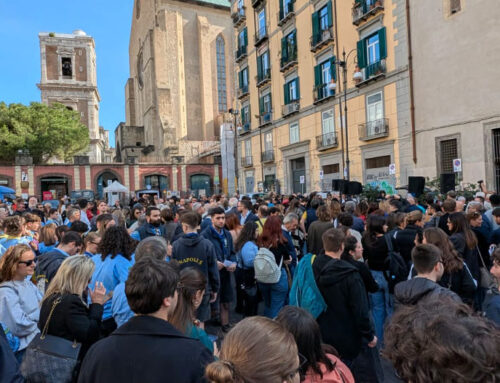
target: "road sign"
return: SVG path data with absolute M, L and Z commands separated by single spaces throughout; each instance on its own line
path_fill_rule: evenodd
M 389 167 L 389 174 L 391 175 L 395 175 L 396 173 L 396 165 L 394 164 L 390 164 Z
M 319 174 L 319 178 L 322 180 L 324 178 L 324 174 L 323 170 L 320 170 Z
M 454 159 L 453 162 L 453 166 L 454 172 L 461 172 L 462 170 L 462 166 L 461 159 Z
M 305 176 L 300 176 L 300 184 L 304 184 L 305 182 Z

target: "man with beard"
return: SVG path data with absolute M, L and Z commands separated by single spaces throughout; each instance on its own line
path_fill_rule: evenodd
M 155 206 L 149 206 L 146 211 L 146 219 L 147 223 L 139 228 L 137 231 L 140 237 L 140 241 L 151 236 L 162 236 L 167 239 L 165 226 L 162 225 L 161 216 L 161 212 L 159 208 Z

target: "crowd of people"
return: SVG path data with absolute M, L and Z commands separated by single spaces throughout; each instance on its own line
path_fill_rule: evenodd
M 64 201 L 56 210 L 33 197 L 0 204 L 0 382 L 161 382 L 289 382 L 500 382 L 500 195 L 480 192 L 468 200 L 452 192 L 420 201 L 413 196 L 381 195 L 375 202 L 338 195 L 317 193 L 281 196 L 271 193 L 255 200 L 243 195 L 160 199 L 149 195 L 131 199 L 128 206 L 82 199 L 73 204 Z M 56 349 L 47 351 L 47 336 L 78 346 L 74 366 L 64 375 Z

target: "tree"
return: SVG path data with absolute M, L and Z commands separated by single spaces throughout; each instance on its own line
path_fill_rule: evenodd
M 77 153 L 87 148 L 89 144 L 89 136 L 87 127 L 81 123 L 79 113 L 69 109 L 61 104 L 53 104 L 49 106 L 34 101 L 28 106 L 20 104 L 11 104 L 7 106 L 4 102 L 0 102 L 0 160 L 13 162 L 17 153 L 21 149 L 27 149 L 35 164 L 44 164 L 52 157 L 68 160 Z

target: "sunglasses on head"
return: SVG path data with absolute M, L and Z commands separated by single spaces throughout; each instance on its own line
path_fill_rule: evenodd
M 30 259 L 32 260 L 25 261 L 21 261 L 17 262 L 20 264 L 24 264 L 28 267 L 32 265 L 34 262 L 35 264 L 35 259 Z

